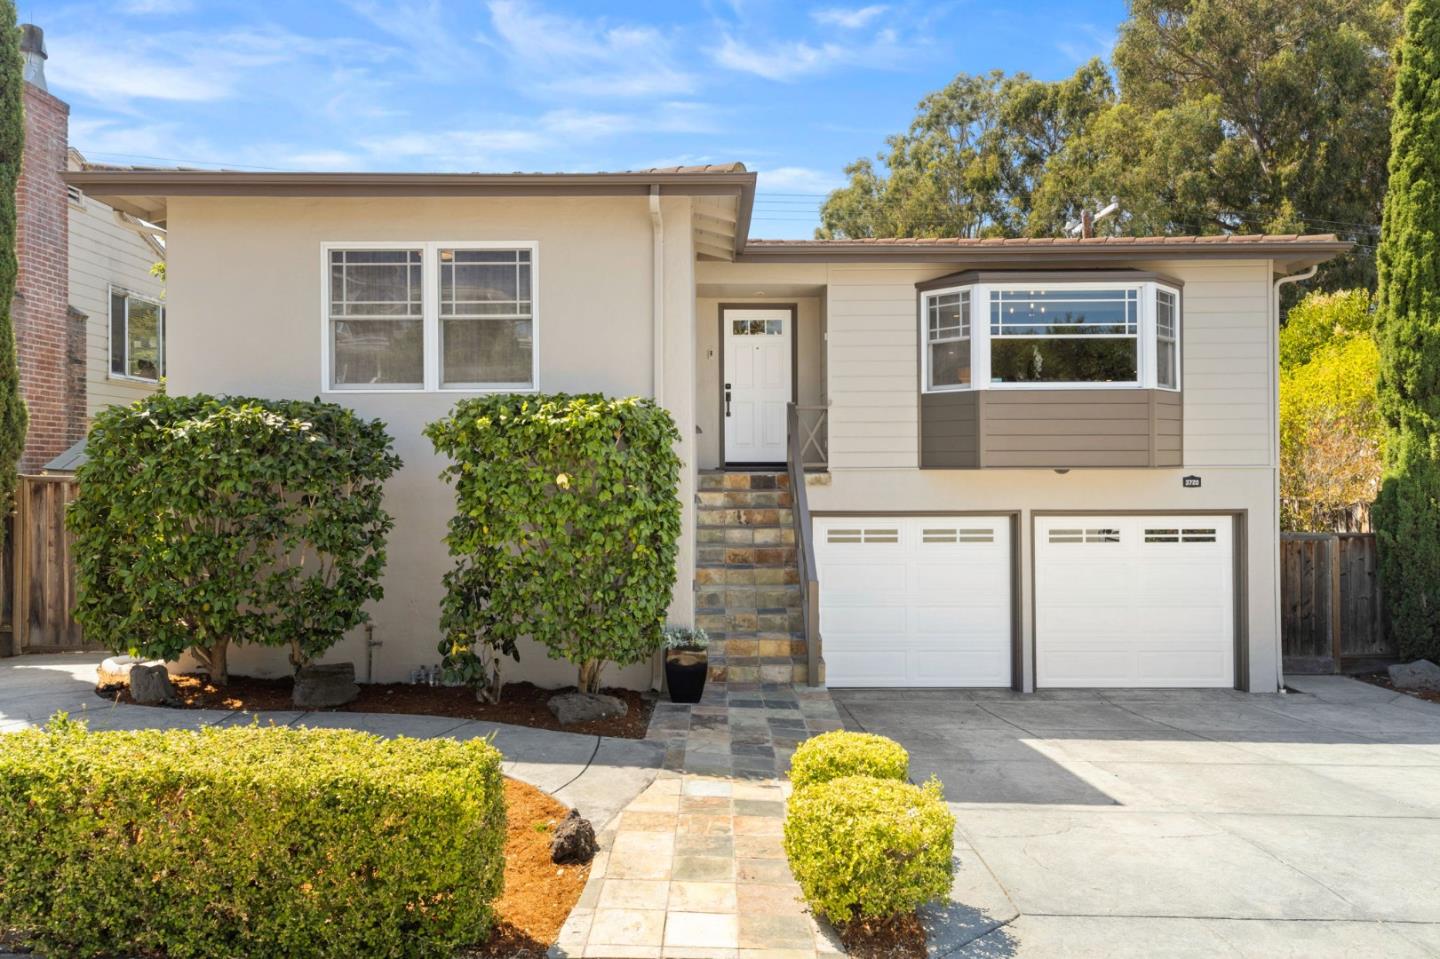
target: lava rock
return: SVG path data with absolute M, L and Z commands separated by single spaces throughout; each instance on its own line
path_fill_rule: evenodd
M 579 815 L 578 811 L 572 809 L 568 815 L 556 828 L 551 844 L 551 852 L 552 862 L 556 864 L 582 864 L 590 862 L 598 850 L 598 843 L 591 823 Z
M 1389 678 L 1396 689 L 1411 690 L 1440 691 L 1440 667 L 1431 661 L 1422 659 L 1408 664 L 1392 665 L 1388 667 Z
M 164 663 L 137 663 L 132 665 L 129 671 L 129 685 L 131 698 L 134 703 L 141 705 L 169 705 L 179 702 Z
M 295 677 L 292 694 L 292 702 L 297 708 L 308 709 L 334 708 L 352 702 L 358 697 L 360 690 L 355 681 L 355 670 L 353 662 L 313 665 L 300 668 Z
M 550 698 L 547 705 L 561 725 L 566 725 L 627 715 L 628 707 L 623 700 L 609 695 L 572 692 L 557 695 Z
M 108 657 L 97 668 L 97 691 L 106 692 L 124 688 L 129 685 L 129 678 L 132 668 L 148 661 L 137 657 L 124 655 Z

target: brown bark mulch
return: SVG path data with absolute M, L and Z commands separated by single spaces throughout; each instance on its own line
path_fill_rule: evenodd
M 927 954 L 925 930 L 915 913 L 886 921 L 856 921 L 837 928 L 849 955 L 858 959 L 925 959 Z
M 404 683 L 360 684 L 360 697 L 335 711 L 429 715 L 478 720 L 577 733 L 635 739 L 644 738 L 654 703 L 653 697 L 633 690 L 607 689 L 603 692 L 621 698 L 629 706 L 626 716 L 561 726 L 546 705 L 551 696 L 569 690 L 548 690 L 526 682 L 505 684 L 499 704 L 478 703 L 468 687 L 437 687 Z M 203 673 L 171 676 L 182 708 L 230 709 L 257 712 L 294 709 L 291 699 L 292 680 L 233 676 L 225 687 L 214 686 Z M 98 693 L 104 698 L 130 702 L 128 690 Z
M 578 899 L 590 873 L 590 864 L 558 866 L 550 861 L 550 844 L 555 828 L 568 812 L 568 807 L 530 785 L 511 779 L 505 780 L 508 820 L 505 853 L 504 892 L 496 904 L 497 924 L 486 944 L 461 951 L 462 959 L 543 959 Z

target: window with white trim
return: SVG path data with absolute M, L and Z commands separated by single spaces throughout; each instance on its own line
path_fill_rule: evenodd
M 430 242 L 390 246 L 326 244 L 325 253 L 328 275 L 325 324 L 325 389 L 333 391 L 403 390 L 526 391 L 538 388 L 535 277 L 535 244 L 467 244 Z
M 934 391 L 964 388 L 971 385 L 970 306 L 970 290 L 961 290 L 930 297 L 927 303 L 926 327 L 928 384 L 930 390 Z
M 1179 389 L 1180 315 L 1178 291 L 1155 281 L 1117 281 L 976 283 L 925 292 L 920 305 L 925 392 L 983 388 L 1006 389 L 1080 387 Z
M 164 306 L 157 300 L 145 297 L 118 288 L 110 287 L 110 372 L 112 376 L 155 382 L 165 376 L 164 322 Z

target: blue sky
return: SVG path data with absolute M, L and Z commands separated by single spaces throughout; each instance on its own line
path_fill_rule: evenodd
M 91 159 L 105 162 L 325 170 L 600 170 L 741 160 L 761 175 L 753 236 L 809 237 L 822 195 L 842 182 L 845 164 L 882 149 L 885 136 L 907 126 L 920 99 L 959 72 L 1024 71 L 1048 80 L 1063 77 L 1089 57 L 1107 54 L 1125 12 L 1123 0 L 767 3 L 745 0 L 680 3 L 583 3 L 572 0 L 309 0 L 237 2 L 226 0 L 19 0 L 21 18 L 46 28 L 50 89 L 71 104 L 71 143 Z

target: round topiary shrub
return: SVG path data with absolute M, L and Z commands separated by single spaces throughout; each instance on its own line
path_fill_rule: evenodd
M 908 753 L 901 745 L 888 738 L 872 734 L 843 731 L 831 731 L 802 742 L 792 756 L 789 777 L 795 789 L 848 776 L 869 776 L 881 779 L 905 781 L 908 773 Z
M 947 897 L 953 876 L 952 849 L 954 818 L 943 801 L 938 781 L 932 780 L 923 787 L 889 779 L 850 775 L 795 791 L 788 801 L 784 830 L 784 850 L 803 894 L 811 908 L 838 923 L 894 918 L 910 913 L 925 903 Z

